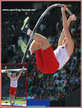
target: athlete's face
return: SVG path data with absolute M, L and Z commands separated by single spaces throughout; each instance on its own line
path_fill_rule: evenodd
M 14 74 L 11 76 L 16 77 L 16 73 L 12 73 Z

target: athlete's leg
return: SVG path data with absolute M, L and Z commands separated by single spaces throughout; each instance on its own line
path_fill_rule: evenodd
M 34 38 L 32 39 L 36 40 L 36 41 L 41 43 L 42 50 L 43 50 L 47 49 L 50 45 L 46 37 L 43 36 L 37 33 L 35 33 L 34 36 Z M 29 36 L 31 36 L 32 32 L 31 30 Z
M 43 63 L 44 65 L 43 61 L 42 50 L 41 43 L 34 40 L 31 44 L 29 49 L 31 52 L 31 53 L 35 52 L 36 60 L 38 69 L 42 72 L 44 71 L 44 67 Z
M 13 96 L 13 103 L 15 103 L 15 96 Z
M 36 41 L 41 43 L 42 49 L 43 50 L 47 49 L 50 45 L 46 37 L 43 36 L 37 33 L 35 33 L 33 39 L 36 40 Z M 29 17 L 27 17 L 26 19 L 25 17 L 24 23 L 21 29 L 22 32 L 30 36 L 31 36 L 32 32 L 29 27 Z
M 10 104 L 12 104 L 12 95 L 10 95 Z

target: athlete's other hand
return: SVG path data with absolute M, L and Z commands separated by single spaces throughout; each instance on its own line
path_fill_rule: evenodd
M 76 21 L 77 18 L 74 14 L 70 16 L 71 21 Z

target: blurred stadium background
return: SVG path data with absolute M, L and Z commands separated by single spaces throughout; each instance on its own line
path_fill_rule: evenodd
M 28 37 L 22 33 L 21 34 L 21 29 L 23 22 L 23 21 L 28 15 L 30 18 L 30 27 L 32 30 L 37 21 L 40 16 L 47 7 L 55 3 L 60 3 L 67 4 L 69 9 L 77 16 L 77 21 L 75 22 L 71 22 L 70 29 L 71 34 L 74 40 L 75 47 L 74 52 L 70 60 L 64 67 L 64 68 L 57 72 L 53 74 L 47 75 L 42 74 L 37 68 L 36 64 L 35 55 L 33 55 L 28 59 L 26 61 L 27 65 L 28 63 L 27 82 L 27 88 L 28 86 L 27 95 L 27 100 L 28 105 L 30 105 L 28 102 L 40 100 L 41 103 L 41 99 L 45 99 L 49 100 L 49 105 L 52 106 L 80 106 L 81 104 L 80 95 L 81 73 L 81 2 L 77 1 L 71 2 L 73 1 L 67 2 L 57 2 L 52 1 L 48 2 L 2 2 L 2 31 L 1 29 L 2 37 L 2 44 L 1 42 L 2 48 L 2 63 L 20 63 L 23 56 L 23 54 L 20 47 L 22 41 L 24 41 L 26 44 L 28 41 L 29 37 Z M 54 50 L 57 46 L 57 43 L 61 32 L 62 30 L 62 22 L 61 9 L 59 8 L 54 8 L 46 15 L 39 27 L 37 31 L 39 33 L 47 37 L 53 48 Z M 8 81 L 8 79 L 5 74 L 2 74 L 3 81 L 6 77 Z M 4 86 L 10 83 L 4 82 L 3 87 L 5 90 L 6 86 Z M 67 12 L 67 17 L 69 17 L 69 15 Z M 7 88 L 7 92 L 6 96 L 8 94 L 8 90 Z M 10 9 L 12 10 L 4 10 L 6 9 Z M 25 94 L 23 94 L 21 93 L 21 94 L 25 96 Z M 15 9 L 15 11 L 13 10 L 12 9 Z M 26 79 L 22 80 L 23 81 Z M 22 92 L 21 90 L 19 91 Z

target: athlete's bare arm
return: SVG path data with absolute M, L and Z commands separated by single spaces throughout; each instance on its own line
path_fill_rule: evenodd
M 62 42 L 65 37 L 64 30 L 65 29 L 63 29 L 59 38 L 58 42 L 58 46 L 63 44 L 62 43 Z M 70 16 L 67 22 L 68 26 L 68 28 L 69 28 L 71 20 Z
M 16 78 L 18 80 L 20 77 L 24 69 L 24 65 L 20 72 Z
M 5 66 L 5 70 L 7 74 L 7 75 L 11 80 L 12 76 L 8 73 L 7 66 Z
M 66 6 L 62 8 L 61 8 L 63 20 L 63 24 L 64 32 L 67 44 L 66 45 L 66 49 L 69 56 L 71 56 L 71 54 L 72 54 L 74 49 L 74 45 L 73 41 L 71 37 L 71 35 L 69 31 L 67 20 L 65 12 L 66 10 Z M 74 19 L 75 21 L 76 19 L 75 15 L 74 17 L 73 15 Z

